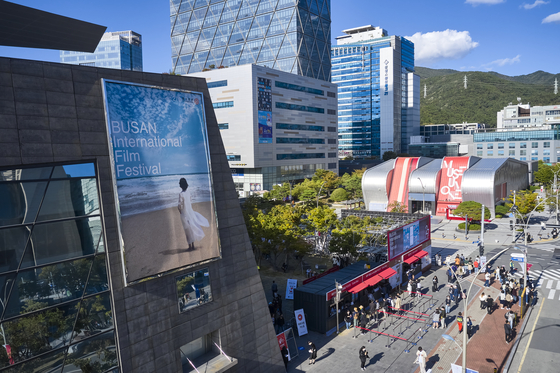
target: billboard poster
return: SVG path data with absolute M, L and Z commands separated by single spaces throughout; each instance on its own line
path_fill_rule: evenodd
M 462 202 L 462 178 L 465 171 L 467 170 L 470 157 L 445 157 L 443 160 L 440 181 L 440 188 L 438 192 L 438 197 L 437 214 L 444 214 L 447 207 L 456 206 Z
M 273 113 L 259 110 L 258 113 L 258 125 L 259 143 L 272 143 L 272 114 Z
M 400 255 L 401 255 L 430 239 L 430 216 L 426 216 L 416 221 L 394 230 L 388 232 L 388 259 L 389 261 Z
M 103 80 L 103 88 L 118 212 L 120 239 L 126 285 L 220 257 L 221 252 L 217 229 L 217 224 L 203 97 L 201 93 L 112 81 Z
M 303 309 L 298 309 L 300 310 L 294 310 L 294 317 L 295 315 L 298 331 L 298 335 L 300 336 L 304 335 L 308 333 L 308 331 L 306 323 L 304 311 Z
M 297 279 L 287 279 L 287 283 L 285 299 L 294 299 L 294 289 L 297 288 Z

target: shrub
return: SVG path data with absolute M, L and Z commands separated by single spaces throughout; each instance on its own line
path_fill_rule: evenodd
M 496 215 L 507 215 L 509 213 L 509 209 L 505 206 L 503 205 L 499 205 L 495 207 L 495 211 Z
M 348 199 L 348 194 L 346 190 L 342 188 L 338 188 L 333 191 L 330 197 L 331 200 L 335 202 L 337 202 L 344 201 Z
M 481 225 L 472 223 L 472 225 L 470 222 L 469 227 L 469 231 L 472 230 L 481 230 Z M 458 228 L 464 230 L 465 228 L 465 222 L 458 224 Z
M 502 215 L 498 214 L 497 214 L 494 216 L 498 219 L 501 219 L 502 217 Z

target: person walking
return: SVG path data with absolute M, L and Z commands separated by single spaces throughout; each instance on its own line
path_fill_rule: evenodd
M 354 311 L 352 316 L 353 318 L 354 329 L 358 327 L 359 319 L 359 315 L 358 308 L 356 307 L 354 307 Z
M 442 306 L 440 309 L 440 318 L 441 326 L 444 330 L 446 327 L 446 318 L 447 314 L 445 310 L 445 307 Z
M 281 350 L 282 357 L 285 365 L 285 369 L 287 370 L 287 366 L 289 361 L 289 353 L 286 347 L 287 346 L 283 346 Z
M 451 299 L 449 300 L 454 301 L 454 286 L 452 283 L 450 286 L 448 298 L 449 296 L 450 298 Z
M 500 303 L 500 309 L 504 309 L 504 305 L 506 305 L 506 295 L 504 291 L 502 290 L 500 293 L 499 297 Z
M 486 299 L 486 306 L 487 314 L 492 314 L 493 308 L 493 299 L 488 295 Z
M 451 300 L 449 295 L 448 295 L 445 300 L 445 311 L 447 315 L 450 311 Z
M 359 356 L 361 364 L 361 370 L 364 371 L 365 371 L 365 367 L 367 358 L 369 358 L 368 352 L 365 347 L 366 346 L 362 346 L 359 351 Z
M 308 349 L 310 355 L 309 358 L 309 365 L 314 364 L 317 357 L 317 349 L 314 343 L 310 341 L 308 341 L 309 349 L 309 351 Z
M 274 280 L 273 280 L 271 288 L 272 292 L 272 294 L 273 300 L 275 298 L 278 291 L 278 287 Z
M 432 280 L 432 292 L 435 292 L 439 290 L 438 287 L 438 280 L 437 276 L 434 276 Z
M 475 273 L 475 275 L 478 275 L 479 269 L 479 263 L 478 259 L 476 259 L 473 264 L 474 269 Z
M 439 325 L 440 316 L 440 312 L 439 309 L 436 309 L 432 316 L 433 326 L 434 329 L 438 329 Z
M 350 329 L 351 328 L 352 320 L 352 316 L 349 310 L 347 310 L 347 314 L 345 315 L 344 319 L 346 326 L 346 330 Z
M 466 327 L 467 335 L 468 339 L 470 339 L 472 335 L 472 321 L 470 317 L 467 317 Z
M 426 373 L 426 365 L 427 355 L 425 351 L 423 351 L 422 347 L 418 347 L 418 350 L 416 354 L 417 356 L 417 362 L 420 368 L 420 373 Z
M 361 333 L 362 335 L 367 333 L 367 325 L 368 321 L 367 316 L 365 312 L 362 312 L 360 316 L 360 323 Z
M 275 319 L 276 333 L 278 334 L 282 333 L 284 330 L 284 326 L 285 322 L 283 314 L 281 314 Z
M 486 301 L 488 296 L 483 292 L 482 293 L 479 297 L 480 303 L 480 309 L 483 310 L 486 306 Z
M 458 305 L 460 300 L 461 294 L 459 293 L 459 289 L 458 285 L 454 285 L 454 292 L 455 304 Z
M 505 340 L 508 345 L 511 340 L 512 329 L 510 326 L 507 320 L 506 319 L 504 326 L 505 336 Z
M 489 287 L 491 278 L 491 274 L 487 271 L 485 274 L 485 282 L 484 287 Z
M 463 319 L 462 314 L 463 313 L 459 312 L 457 317 L 457 321 L 459 330 L 459 333 L 462 333 L 463 329 Z

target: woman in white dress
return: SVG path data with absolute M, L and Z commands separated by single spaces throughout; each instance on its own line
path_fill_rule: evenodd
M 187 241 L 190 249 L 194 249 L 194 241 L 200 241 L 205 235 L 202 229 L 202 226 L 209 227 L 208 220 L 199 213 L 194 211 L 192 208 L 192 197 L 188 188 L 188 184 L 185 178 L 181 178 L 179 184 L 182 190 L 179 195 L 178 208 L 180 212 L 182 224 L 184 229 Z

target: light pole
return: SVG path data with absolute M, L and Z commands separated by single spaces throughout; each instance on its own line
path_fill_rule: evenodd
M 337 334 L 339 334 L 339 305 L 341 290 L 342 286 L 335 280 L 335 286 L 336 294 L 335 298 L 336 310 L 336 318 L 337 330 Z
M 422 207 L 423 207 L 422 211 L 424 214 L 426 210 L 425 209 L 425 188 L 420 178 L 421 177 L 416 178 L 420 181 L 423 191 L 423 203 Z
M 557 176 L 560 171 L 559 169 L 558 171 L 554 172 L 554 181 L 553 190 L 556 190 L 556 210 L 555 221 L 557 225 L 558 223 L 558 216 L 559 212 L 558 207 L 558 189 L 557 180 Z
M 318 203 L 319 197 L 323 187 L 326 182 L 327 181 L 324 181 L 321 186 L 319 191 L 317 195 L 317 202 L 316 206 L 318 209 Z

